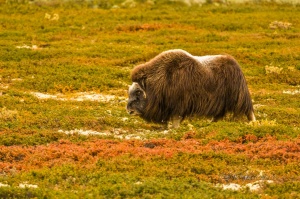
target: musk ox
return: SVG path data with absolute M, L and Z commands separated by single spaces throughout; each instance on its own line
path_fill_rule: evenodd
M 187 117 L 200 116 L 211 117 L 216 122 L 229 112 L 233 113 L 233 118 L 245 114 L 249 121 L 255 121 L 252 102 L 245 78 L 237 61 L 229 55 L 194 56 L 183 50 L 176 49 L 163 52 L 144 64 L 138 65 L 132 70 L 131 77 L 133 83 L 129 88 L 128 94 L 129 96 L 127 107 L 127 111 L 131 114 L 138 115 L 145 120 L 151 122 L 165 124 L 172 120 L 174 128 L 179 126 L 180 122 Z

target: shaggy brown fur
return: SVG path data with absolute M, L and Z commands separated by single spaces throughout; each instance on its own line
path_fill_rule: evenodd
M 175 117 L 179 117 L 183 119 L 190 116 L 200 116 L 213 117 L 215 121 L 222 118 L 228 112 L 233 112 L 235 117 L 245 114 L 249 120 L 255 120 L 251 98 L 248 89 L 245 78 L 241 70 L 239 65 L 234 58 L 228 55 L 219 55 L 206 58 L 193 56 L 185 51 L 181 50 L 169 50 L 160 54 L 148 62 L 135 67 L 132 72 L 131 77 L 133 82 L 137 82 L 145 93 L 145 97 L 144 101 L 143 110 L 139 115 L 145 120 L 157 123 L 166 123 Z

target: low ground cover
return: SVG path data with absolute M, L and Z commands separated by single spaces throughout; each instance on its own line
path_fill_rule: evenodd
M 295 5 L 275 4 L 241 4 L 237 5 L 219 4 L 186 5 L 179 2 L 159 1 L 137 1 L 134 5 L 124 4 L 120 1 L 94 5 L 86 3 L 17 4 L 11 2 L 5 4 L 0 2 L 0 170 L 0 198 L 190 198 L 299 198 L 300 148 L 300 105 L 299 101 L 300 87 L 300 42 L 299 8 Z M 253 100 L 257 122 L 247 123 L 245 118 L 232 122 L 229 116 L 220 122 L 212 123 L 206 118 L 185 120 L 178 130 L 169 130 L 159 125 L 147 123 L 139 118 L 128 115 L 125 109 L 131 69 L 137 64 L 147 61 L 162 51 L 176 48 L 184 49 L 195 55 L 230 54 L 238 60 L 246 77 Z

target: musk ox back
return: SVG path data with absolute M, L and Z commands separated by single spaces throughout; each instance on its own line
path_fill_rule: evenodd
M 192 116 L 199 116 L 212 117 L 215 122 L 220 119 L 228 112 L 232 112 L 235 117 L 245 114 L 250 121 L 255 120 L 251 98 L 244 76 L 237 61 L 232 57 L 228 55 L 202 56 L 203 57 L 193 56 L 184 50 L 169 50 L 160 54 L 144 64 L 139 65 L 134 68 L 131 74 L 132 84 L 129 89 L 129 97 L 127 107 L 128 113 L 138 115 L 147 121 L 158 123 L 166 123 L 171 120 L 173 121 L 173 126 L 177 127 L 184 118 Z

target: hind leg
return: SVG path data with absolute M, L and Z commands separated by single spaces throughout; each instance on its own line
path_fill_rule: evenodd
M 216 122 L 224 118 L 222 117 L 224 116 L 214 116 L 212 120 L 212 122 Z
M 249 121 L 256 121 L 256 118 L 253 111 L 251 111 L 247 114 L 246 114 Z
M 225 110 L 224 110 L 217 115 L 213 117 L 212 122 L 216 122 L 222 119 L 223 119 L 223 118 L 225 115 Z

